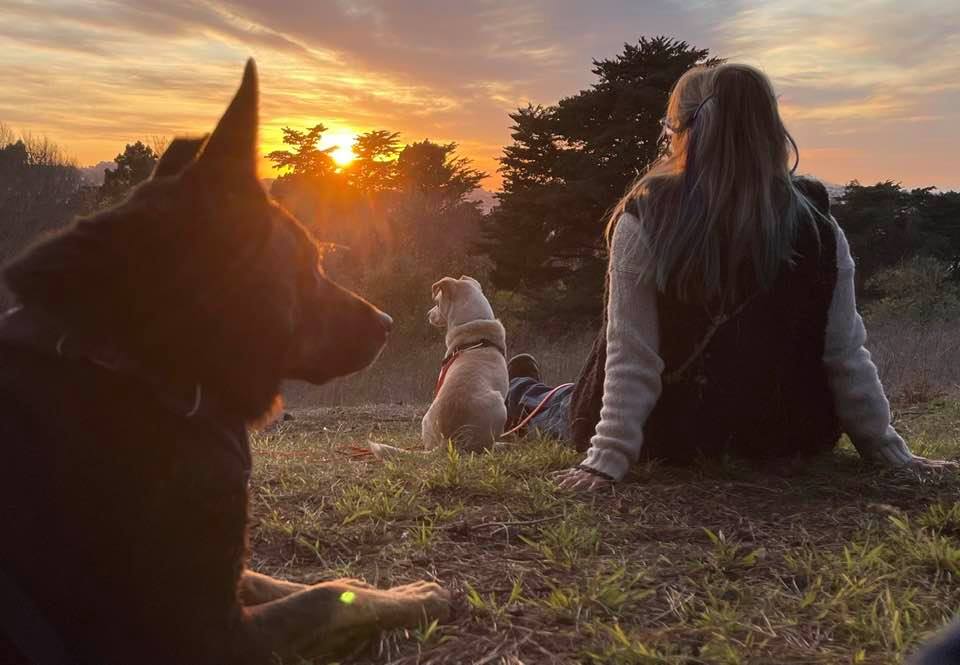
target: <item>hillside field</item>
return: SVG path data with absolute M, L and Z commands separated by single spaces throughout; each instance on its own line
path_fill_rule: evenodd
M 835 454 L 811 462 L 762 468 L 734 462 L 677 469 L 648 463 L 611 491 L 585 496 L 557 491 L 548 474 L 580 461 L 576 453 L 548 440 L 529 440 L 512 450 L 474 456 L 447 454 L 390 465 L 350 458 L 349 447 L 373 440 L 406 447 L 417 446 L 421 408 L 401 405 L 294 410 L 296 418 L 254 436 L 255 469 L 252 484 L 252 568 L 306 583 L 349 575 L 383 587 L 424 579 L 435 579 L 453 591 L 456 604 L 451 622 L 391 633 L 340 662 L 390 664 L 435 663 L 610 663 L 614 664 L 693 663 L 897 663 L 952 615 L 960 603 L 960 477 L 952 474 L 935 477 L 864 466 L 846 441 Z M 896 409 L 896 424 L 918 454 L 960 458 L 960 401 L 940 398 Z

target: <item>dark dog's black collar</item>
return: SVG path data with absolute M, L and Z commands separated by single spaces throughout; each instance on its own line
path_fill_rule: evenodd
M 164 384 L 152 376 L 129 356 L 110 344 L 90 342 L 85 337 L 67 332 L 65 327 L 48 314 L 34 309 L 16 308 L 0 316 L 0 342 L 31 349 L 50 356 L 83 361 L 108 371 L 131 377 L 143 383 L 154 397 L 167 409 L 185 419 L 201 421 L 214 428 L 222 438 L 230 442 L 229 446 L 239 457 L 248 476 L 252 465 L 245 423 L 229 416 L 226 410 L 220 407 L 214 395 L 204 394 L 202 385 L 198 383 L 182 390 Z
M 506 351 L 504 347 L 486 338 L 482 338 L 473 341 L 458 345 L 449 351 L 444 358 L 443 364 L 447 364 L 454 358 L 466 351 L 481 348 L 494 348 L 500 352 L 506 358 Z
M 85 341 L 82 336 L 71 333 L 53 317 L 40 310 L 18 307 L 5 312 L 0 318 L 0 340 L 17 346 L 26 347 L 60 357 L 74 359 L 83 359 L 105 368 L 124 373 L 133 373 L 136 367 L 130 358 L 109 344 L 95 344 Z

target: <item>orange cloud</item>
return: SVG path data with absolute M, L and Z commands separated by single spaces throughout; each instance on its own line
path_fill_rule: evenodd
M 960 84 L 960 8 L 926 0 L 916 0 L 908 6 L 888 0 L 872 0 L 868 5 L 772 0 L 743 10 L 721 3 L 690 7 L 670 0 L 581 2 L 577 0 L 515 0 L 509 3 L 437 3 L 424 0 L 305 3 L 292 0 L 139 0 L 135 3 L 112 0 L 58 0 L 56 4 L 6 0 L 0 30 L 0 119 L 13 127 L 47 134 L 86 163 L 112 157 L 129 141 L 146 136 L 207 132 L 230 96 L 243 60 L 252 53 L 257 59 L 263 78 L 262 139 L 265 149 L 278 146 L 282 126 L 306 127 L 319 121 L 341 130 L 391 129 L 409 140 L 459 141 L 464 152 L 494 176 L 485 185 L 497 186 L 496 157 L 510 140 L 508 112 L 529 102 L 549 104 L 590 84 L 590 59 L 611 56 L 642 34 L 673 34 L 718 55 L 759 65 L 770 74 L 782 95 L 783 113 L 801 145 L 837 150 L 824 164 L 836 180 L 863 178 L 873 163 L 889 165 L 891 178 L 935 177 L 937 182 L 960 188 L 960 175 L 944 159 L 960 152 Z M 915 170 L 905 170 L 904 150 L 918 156 Z M 899 144 L 907 126 L 911 144 Z

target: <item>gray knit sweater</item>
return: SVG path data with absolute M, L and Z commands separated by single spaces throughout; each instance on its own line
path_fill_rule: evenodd
M 638 220 L 626 213 L 615 228 L 610 251 L 607 347 L 602 407 L 599 422 L 584 464 L 617 479 L 622 478 L 639 455 L 643 442 L 644 426 L 661 393 L 661 379 L 664 363 L 659 354 L 659 331 L 656 287 L 638 277 L 648 248 Z M 863 458 L 893 465 L 909 464 L 913 456 L 903 440 L 890 424 L 890 409 L 874 364 L 865 346 L 866 331 L 856 307 L 854 287 L 854 264 L 845 235 L 833 219 L 837 242 L 837 280 L 828 316 L 823 359 L 840 423 Z

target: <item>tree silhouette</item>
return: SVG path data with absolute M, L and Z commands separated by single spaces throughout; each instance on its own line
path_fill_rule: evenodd
M 953 192 L 937 192 L 931 187 L 906 190 L 899 183 L 887 180 L 867 187 L 854 180 L 846 186 L 843 194 L 831 209 L 849 240 L 852 252 L 857 264 L 856 278 L 858 287 L 868 299 L 871 294 L 863 289 L 875 274 L 916 256 L 925 256 L 956 264 L 960 256 L 960 194 Z
M 138 141 L 132 144 L 127 144 L 123 152 L 115 157 L 116 167 L 105 171 L 104 180 L 99 192 L 99 197 L 102 203 L 107 204 L 115 203 L 125 197 L 131 189 L 145 180 L 151 175 L 158 160 L 159 156 L 153 149 L 142 142 Z
M 40 235 L 63 226 L 78 212 L 87 211 L 80 206 L 82 195 L 86 193 L 80 172 L 72 161 L 66 157 L 58 146 L 45 138 L 27 135 L 18 138 L 0 122 L 0 263 L 4 263 Z M 4 309 L 12 303 L 9 295 L 0 283 L 0 309 Z
M 397 157 L 400 151 L 399 133 L 382 130 L 374 130 L 357 136 L 353 145 L 354 158 L 345 169 L 349 185 L 364 194 L 373 194 L 387 191 L 395 188 L 397 173 Z
M 471 248 L 479 239 L 479 224 L 482 214 L 475 202 L 465 200 L 487 174 L 473 168 L 469 160 L 457 154 L 457 144 L 424 140 L 401 147 L 400 134 L 382 128 L 358 135 L 353 143 L 354 160 L 337 170 L 326 152 L 314 149 L 324 130 L 323 124 L 304 131 L 284 128 L 284 141 L 291 149 L 269 154 L 276 167 L 289 170 L 272 184 L 271 194 L 311 229 L 320 240 L 335 244 L 324 260 L 327 271 L 344 284 L 359 289 L 375 300 L 389 303 L 399 325 L 415 331 L 426 327 L 421 312 L 429 296 L 429 286 L 447 272 L 476 272 L 482 261 Z
M 607 213 L 630 184 L 660 152 L 661 118 L 673 83 L 694 65 L 716 63 L 705 49 L 697 49 L 685 42 L 660 36 L 625 45 L 623 52 L 613 58 L 594 61 L 593 71 L 598 80 L 588 88 L 551 106 L 528 106 L 513 112 L 512 141 L 500 159 L 504 190 L 498 196 L 499 204 L 485 224 L 482 248 L 494 261 L 493 280 L 498 287 L 527 292 L 541 301 L 544 316 L 572 317 L 599 313 L 605 262 L 602 234 Z
M 284 144 L 290 146 L 291 150 L 279 150 L 268 153 L 267 158 L 272 161 L 275 169 L 289 169 L 289 175 L 318 179 L 328 176 L 336 170 L 336 165 L 330 153 L 337 148 L 334 146 L 321 150 L 317 146 L 327 128 L 322 124 L 318 124 L 303 132 L 287 127 L 282 128 Z
M 466 195 L 476 189 L 487 174 L 470 166 L 470 160 L 456 155 L 457 143 L 438 144 L 427 139 L 407 145 L 401 152 L 397 161 L 397 169 L 399 189 L 407 194 L 427 196 L 440 212 L 463 202 Z

